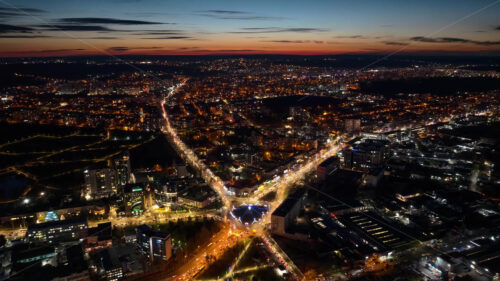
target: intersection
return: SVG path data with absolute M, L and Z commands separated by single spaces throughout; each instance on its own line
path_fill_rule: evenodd
M 286 191 L 305 178 L 305 176 L 315 170 L 320 163 L 339 152 L 341 148 L 338 138 L 330 141 L 326 147 L 315 154 L 311 156 L 306 156 L 296 169 L 292 169 L 283 174 L 269 186 L 265 190 L 261 189 L 257 189 L 251 197 L 240 198 L 229 195 L 223 180 L 213 173 L 205 163 L 197 157 L 196 153 L 192 150 L 181 140 L 176 131 L 171 124 L 165 106 L 168 100 L 173 97 L 178 89 L 182 88 L 187 81 L 185 80 L 176 86 L 172 87 L 169 93 L 161 103 L 162 114 L 165 121 L 165 128 L 164 132 L 168 140 L 183 159 L 192 167 L 199 171 L 201 176 L 218 195 L 223 203 L 225 221 L 233 230 L 238 231 L 240 239 L 248 237 L 251 227 L 253 234 L 262 238 L 266 247 L 274 256 L 276 261 L 289 271 L 295 280 L 303 280 L 304 276 L 293 262 L 286 255 L 272 238 L 267 229 L 270 222 L 272 212 L 281 204 L 286 197 Z M 227 215 L 234 205 L 259 204 L 261 199 L 270 192 L 276 192 L 276 197 L 270 202 L 268 202 L 268 213 L 263 216 L 262 220 L 256 222 L 250 226 L 246 227 Z M 173 279 L 169 278 L 163 280 L 188 280 L 196 277 L 205 267 L 204 260 L 201 253 L 196 257 L 192 257 L 196 262 L 190 262 L 191 268 L 182 272 L 186 273 Z M 225 244 L 227 250 L 230 246 L 226 243 L 219 243 L 221 238 L 217 234 L 212 242 L 219 245 L 215 251 L 218 253 L 223 250 Z M 230 231 L 225 234 L 224 240 L 232 237 Z

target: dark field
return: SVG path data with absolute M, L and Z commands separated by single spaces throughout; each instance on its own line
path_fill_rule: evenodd
M 165 166 L 180 161 L 175 152 L 162 135 L 141 134 L 133 132 L 111 131 L 108 137 L 106 132 L 93 129 L 81 130 L 77 128 L 31 125 L 22 124 L 18 125 L 0 124 L 0 131 L 4 132 L 0 138 L 0 174 L 20 174 L 42 187 L 57 189 L 69 192 L 79 190 L 83 182 L 83 170 L 105 167 L 109 160 L 128 150 L 131 154 L 132 168 L 150 168 L 157 164 Z M 8 198 L 12 199 L 14 197 L 9 195 Z

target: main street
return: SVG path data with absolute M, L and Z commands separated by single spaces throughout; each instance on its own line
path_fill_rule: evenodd
M 287 190 L 295 185 L 308 174 L 314 171 L 321 162 L 334 155 L 340 150 L 339 139 L 331 140 L 326 147 L 320 150 L 314 155 L 303 158 L 303 162 L 284 173 L 270 186 L 263 190 L 258 190 L 249 198 L 238 198 L 228 195 L 227 189 L 223 181 L 210 170 L 204 162 L 197 157 L 196 153 L 192 150 L 181 140 L 176 131 L 172 126 L 167 112 L 165 106 L 169 98 L 173 97 L 176 91 L 184 85 L 187 80 L 185 80 L 178 85 L 171 88 L 169 93 L 161 103 L 161 107 L 166 126 L 164 132 L 170 142 L 183 159 L 191 166 L 199 171 L 202 177 L 220 197 L 224 205 L 224 210 L 226 214 L 232 207 L 237 200 L 239 203 L 254 204 L 259 202 L 264 196 L 270 192 L 276 192 L 275 199 L 269 203 L 269 211 L 261 221 L 252 225 L 256 235 L 263 238 L 268 249 L 275 257 L 276 261 L 282 264 L 292 275 L 297 280 L 303 280 L 303 275 L 300 271 L 279 247 L 278 245 L 267 232 L 266 226 L 270 224 L 271 214 L 279 205 L 285 199 Z M 188 280 L 192 278 L 203 270 L 206 264 L 192 261 L 181 268 L 185 268 L 185 272 L 174 280 Z M 241 225 L 239 225 L 233 220 L 229 220 L 231 230 L 241 229 Z M 221 240 L 218 234 L 211 242 L 218 244 Z M 222 246 L 228 243 L 220 243 L 223 249 L 217 249 L 221 251 L 231 248 Z M 196 256 L 191 258 L 199 261 L 201 256 Z M 167 278 L 166 280 L 170 280 L 173 278 Z
M 198 210 L 200 211 L 172 212 L 162 215 L 152 214 L 154 215 L 144 214 L 140 216 L 128 217 L 109 216 L 108 218 L 101 220 L 88 220 L 88 227 L 94 227 L 101 223 L 111 222 L 113 226 L 125 227 L 128 226 L 137 226 L 143 224 L 149 224 L 166 223 L 171 221 L 186 220 L 190 218 L 193 219 L 198 219 L 211 218 L 217 220 L 223 220 L 216 211 Z M 18 228 L 0 228 L 0 235 L 3 235 L 11 240 L 20 239 L 25 238 L 27 228 L 20 227 Z
M 189 165 L 199 171 L 202 177 L 218 194 L 224 204 L 226 211 L 230 209 L 231 201 L 227 194 L 227 190 L 223 181 L 210 170 L 196 155 L 178 136 L 176 132 L 171 125 L 165 107 L 166 101 L 175 94 L 176 90 L 182 87 L 187 81 L 186 79 L 178 85 L 172 88 L 167 96 L 161 103 L 161 107 L 166 124 L 166 128 L 164 132 L 168 137 L 168 140 L 172 143 L 174 148 Z

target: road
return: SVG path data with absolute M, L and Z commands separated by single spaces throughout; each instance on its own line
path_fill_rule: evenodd
M 230 209 L 231 205 L 231 200 L 227 193 L 227 189 L 224 184 L 224 182 L 209 169 L 197 156 L 178 136 L 176 132 L 171 125 L 165 107 L 166 102 L 168 98 L 173 96 L 176 90 L 182 87 L 186 83 L 186 79 L 181 83 L 172 89 L 165 99 L 161 103 L 161 108 L 163 112 L 163 117 L 166 123 L 166 128 L 164 132 L 168 137 L 167 139 L 172 143 L 174 148 L 187 163 L 199 171 L 203 179 L 217 192 L 223 203 L 226 209 L 226 211 Z
M 283 265 L 292 275 L 297 280 L 301 280 L 305 278 L 300 271 L 279 247 L 277 243 L 270 236 L 265 228 L 270 222 L 271 213 L 277 208 L 285 198 L 287 190 L 301 180 L 308 174 L 314 171 L 321 162 L 337 153 L 341 147 L 338 143 L 338 138 L 329 142 L 326 148 L 322 149 L 314 155 L 304 157 L 301 163 L 297 162 L 294 169 L 290 169 L 274 180 L 271 186 L 267 186 L 264 190 L 258 189 L 250 198 L 238 199 L 229 195 L 223 181 L 210 170 L 185 143 L 181 140 L 176 131 L 172 126 L 167 112 L 165 106 L 169 98 L 173 97 L 176 91 L 182 87 L 188 80 L 185 80 L 178 85 L 171 88 L 169 93 L 161 103 L 161 107 L 166 126 L 164 132 L 170 142 L 182 158 L 191 166 L 198 170 L 203 178 L 219 196 L 224 204 L 225 212 L 230 211 L 234 203 L 243 204 L 257 204 L 264 196 L 270 192 L 275 191 L 277 194 L 274 200 L 269 203 L 270 210 L 262 220 L 252 226 L 256 235 L 261 236 L 269 252 L 273 254 L 277 262 Z M 203 271 L 206 265 L 205 260 L 199 254 L 189 259 L 191 260 L 177 270 L 180 275 L 170 274 L 176 278 L 170 277 L 163 280 L 189 280 L 195 277 Z M 232 243 L 227 243 L 229 236 L 229 230 L 224 233 L 218 234 L 211 239 L 210 247 L 206 248 L 206 252 L 216 252 L 219 257 L 225 250 L 229 249 Z M 231 225 L 230 229 L 238 229 L 239 225 L 234 220 L 228 220 Z M 240 238 L 244 238 L 243 234 Z
M 206 256 L 214 256 L 216 260 L 221 257 L 227 250 L 235 246 L 240 241 L 249 237 L 249 232 L 238 229 L 228 225 L 228 226 L 211 239 L 209 244 L 192 257 L 189 262 L 183 265 L 178 271 L 181 275 L 171 279 L 164 279 L 167 280 L 172 280 L 176 281 L 187 280 L 192 280 L 198 276 L 209 265 L 206 259 Z
M 100 221 L 89 221 L 89 227 L 95 226 L 100 223 L 111 222 L 115 226 L 120 226 L 122 227 L 127 226 L 131 226 L 145 224 L 150 224 L 165 223 L 171 221 L 176 221 L 180 219 L 193 218 L 209 218 L 222 219 L 213 211 L 206 211 L 201 211 L 180 213 L 176 213 L 168 214 L 164 216 L 155 216 L 146 215 L 130 217 L 110 217 L 104 220 Z
M 180 260 L 181 265 L 174 269 L 170 268 L 166 271 L 162 270 L 147 273 L 132 280 L 142 281 L 157 280 L 171 281 L 194 280 L 209 265 L 206 256 L 214 256 L 216 259 L 221 257 L 226 251 L 226 250 L 235 246 L 237 242 L 248 238 L 250 234 L 249 232 L 241 229 L 238 229 L 226 223 L 220 231 L 212 236 L 209 241 L 204 244 L 199 246 L 195 251 L 188 256 L 185 256 L 186 261 Z
M 129 226 L 135 226 L 143 224 L 149 224 L 166 223 L 170 221 L 176 221 L 180 219 L 195 218 L 212 218 L 218 220 L 224 219 L 218 215 L 216 211 L 212 210 L 202 210 L 200 211 L 192 211 L 181 213 L 169 213 L 164 216 L 150 216 L 146 215 L 130 217 L 121 217 L 111 216 L 106 219 L 102 220 L 88 221 L 88 227 L 94 227 L 101 223 L 111 222 L 113 226 L 118 226 L 122 227 Z M 26 228 L 18 227 L 20 228 L 4 228 L 0 229 L 0 235 L 3 235 L 10 240 L 20 239 L 25 237 L 26 232 Z

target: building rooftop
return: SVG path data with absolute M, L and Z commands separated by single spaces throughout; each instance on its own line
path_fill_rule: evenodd
M 99 240 L 104 240 L 111 239 L 112 233 L 112 226 L 111 222 L 106 222 L 108 223 L 104 223 L 98 224 L 98 226 L 97 227 L 93 227 L 88 229 L 88 236 L 98 236 Z
M 136 227 L 136 232 L 144 234 L 149 237 L 155 237 L 165 239 L 163 238 L 167 238 L 171 235 L 169 233 L 161 232 L 156 231 L 152 229 L 147 225 L 143 224 Z
M 319 166 L 322 167 L 326 167 L 330 165 L 335 163 L 339 163 L 340 160 L 339 157 L 335 156 L 333 156 L 329 158 L 322 162 Z
M 109 249 L 105 249 L 100 252 L 100 259 L 102 266 L 106 271 L 115 269 L 121 267 L 121 262 L 120 262 L 117 254 L 115 249 L 111 248 L 107 248 Z
M 284 216 L 294 207 L 296 203 L 304 197 L 307 191 L 306 189 L 302 188 L 298 189 L 288 196 L 275 210 L 272 214 L 274 216 Z
M 57 221 L 53 221 L 37 224 L 33 224 L 28 226 L 28 231 L 31 230 L 41 229 L 59 227 L 65 226 L 73 224 L 83 224 L 87 225 L 87 219 L 85 218 L 72 218 L 70 219 L 61 220 Z
M 339 217 L 339 220 L 347 226 L 351 228 L 361 235 L 367 240 L 377 245 L 379 249 L 392 249 L 404 246 L 409 242 L 408 238 L 393 230 L 393 227 L 389 227 L 384 220 L 373 212 L 355 212 Z
M 49 255 L 53 253 L 55 256 L 55 247 L 47 245 L 29 244 L 20 244 L 15 246 L 12 250 L 12 255 L 11 259 L 13 264 L 20 262 L 25 263 L 31 258 L 40 256 L 45 255 Z
M 297 199 L 292 198 L 288 198 L 284 200 L 272 214 L 274 216 L 279 216 L 284 217 L 295 205 L 298 201 Z
M 200 202 L 205 200 L 211 197 L 216 195 L 214 191 L 209 187 L 206 185 L 202 185 L 200 186 L 196 186 L 189 188 L 186 189 L 178 193 L 178 196 L 184 198 L 191 200 Z

